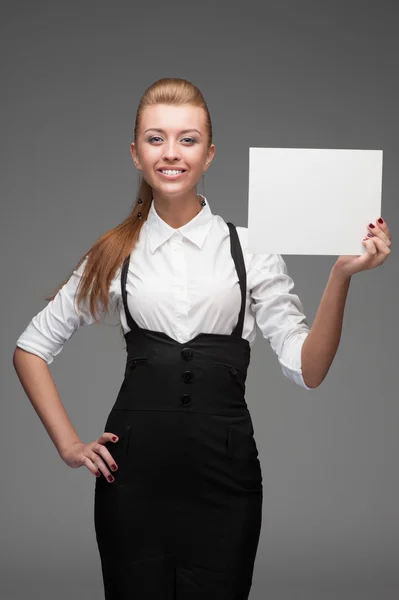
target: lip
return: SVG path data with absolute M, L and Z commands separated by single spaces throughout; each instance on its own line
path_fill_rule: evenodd
M 167 180 L 174 180 L 178 179 L 183 176 L 184 176 L 187 171 L 185 169 L 182 173 L 175 175 L 169 175 L 162 173 L 162 172 L 159 168 L 157 171 L 161 177 Z

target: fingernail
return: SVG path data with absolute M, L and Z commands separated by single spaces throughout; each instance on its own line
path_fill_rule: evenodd
M 380 217 L 378 220 L 379 223 L 382 224 L 384 222 L 382 218 Z
M 98 477 L 102 474 L 98 471 L 95 472 L 96 477 Z
M 116 464 L 112 464 L 111 467 L 111 468 L 114 472 L 116 469 Z
M 371 223 L 369 225 L 370 228 L 375 228 L 375 225 Z
M 368 232 L 367 237 L 374 237 L 374 234 L 369 233 Z
M 112 438 L 113 441 L 116 441 L 117 439 L 116 435 L 115 437 L 114 435 Z
M 110 474 L 107 478 L 109 482 L 113 482 L 114 481 L 114 477 L 111 475 Z

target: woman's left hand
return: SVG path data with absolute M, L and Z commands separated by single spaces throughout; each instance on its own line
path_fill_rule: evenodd
M 369 223 L 368 230 L 373 237 L 365 237 L 362 241 L 366 248 L 367 252 L 362 255 L 344 255 L 339 257 L 334 265 L 341 272 L 347 276 L 350 276 L 358 272 L 374 268 L 383 264 L 391 252 L 390 248 L 391 244 L 391 237 L 389 229 L 385 221 L 381 223 L 377 219 L 373 227 Z

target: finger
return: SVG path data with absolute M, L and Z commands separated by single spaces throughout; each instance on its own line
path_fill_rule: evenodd
M 388 246 L 391 244 L 390 233 L 388 228 L 385 223 L 381 224 L 376 220 L 375 224 L 371 223 L 368 224 L 368 230 L 381 239 L 385 241 L 385 242 Z
M 388 245 L 381 239 L 375 236 L 375 237 L 371 238 L 371 241 L 375 243 L 374 244 L 377 250 L 380 255 L 385 257 L 384 260 L 391 252 L 391 251 Z
M 366 248 L 367 252 L 364 256 L 366 257 L 365 262 L 372 260 L 375 266 L 383 263 L 391 251 L 386 244 L 382 240 L 375 236 L 372 238 L 366 239 L 362 240 L 362 241 Z
M 97 466 L 88 456 L 84 456 L 83 460 L 83 464 L 87 467 L 90 472 L 97 477 L 101 476 L 101 474 Z
M 111 441 L 115 443 L 119 441 L 119 437 L 115 434 L 110 432 L 104 432 L 97 440 L 98 443 L 102 443 L 103 444 L 107 442 Z
M 107 447 L 103 445 L 99 450 L 102 456 L 112 471 L 117 471 L 118 467 L 109 451 Z M 116 434 L 109 432 L 104 432 L 99 439 L 99 443 L 105 444 L 110 441 L 115 444 L 119 442 L 119 438 Z
M 108 467 L 108 466 L 104 460 L 102 460 L 104 450 L 109 456 L 109 464 L 115 464 L 113 458 L 103 445 L 99 444 L 98 447 L 98 452 L 96 452 L 96 446 L 91 450 L 88 455 L 91 461 L 96 465 L 98 470 L 104 475 L 109 482 L 112 482 L 114 479 Z
M 375 238 L 367 238 L 362 240 L 362 242 L 365 246 L 367 251 L 366 257 L 368 258 L 376 256 L 378 252 L 377 248 L 374 242 L 379 238 L 373 237 Z
M 379 219 L 377 219 L 376 224 L 377 225 L 384 231 L 390 240 L 391 240 L 391 234 L 387 224 L 382 218 L 383 217 L 379 217 Z M 381 220 L 382 222 L 379 221 Z
M 100 455 L 107 465 L 113 471 L 117 470 L 117 466 L 112 455 L 106 446 L 102 444 L 95 444 L 92 448 L 93 451 L 99 455 Z

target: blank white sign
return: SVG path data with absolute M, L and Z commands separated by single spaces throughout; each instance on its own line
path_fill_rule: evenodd
M 361 240 L 368 232 L 367 225 L 381 216 L 382 165 L 383 150 L 280 148 L 251 148 L 249 152 L 248 252 L 252 253 L 307 255 L 360 255 L 367 252 Z

